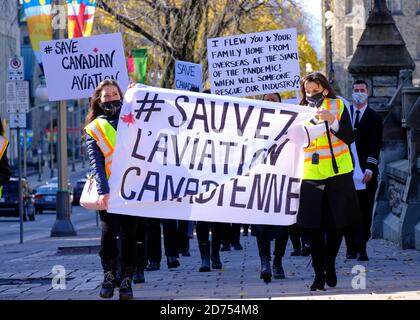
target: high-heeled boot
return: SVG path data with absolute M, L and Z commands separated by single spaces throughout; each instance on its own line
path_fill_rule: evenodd
M 261 268 L 260 279 L 263 279 L 265 283 L 267 283 L 271 282 L 271 278 L 272 276 L 270 264 L 269 257 L 265 256 L 263 256 L 259 259 L 261 259 Z

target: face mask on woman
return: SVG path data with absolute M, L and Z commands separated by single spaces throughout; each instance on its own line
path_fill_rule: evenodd
M 311 96 L 306 95 L 306 98 L 305 98 L 308 103 L 310 107 L 315 107 L 317 108 L 321 106 L 325 98 L 321 91 L 320 93 L 317 93 Z
M 355 104 L 359 105 L 363 105 L 367 100 L 368 99 L 368 95 L 366 93 L 362 92 L 354 92 L 353 94 L 352 92 L 352 97 Z
M 100 103 L 100 106 L 104 111 L 106 115 L 113 116 L 117 115 L 120 111 L 122 105 L 122 101 L 120 100 L 115 100 L 113 101 L 109 101 L 102 103 Z

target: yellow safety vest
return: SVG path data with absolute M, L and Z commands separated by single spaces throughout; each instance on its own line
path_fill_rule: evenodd
M 105 119 L 101 118 L 97 118 L 85 127 L 86 132 L 96 140 L 97 144 L 104 156 L 105 160 L 105 168 L 107 179 L 109 179 L 111 172 L 112 157 L 113 155 L 116 139 L 116 131 L 114 127 Z
M 6 150 L 9 143 L 5 136 L 0 136 L 0 158 L 1 160 Z M 0 186 L 0 198 L 2 198 L 2 196 L 3 186 Z
M 304 150 L 305 154 L 304 172 L 303 179 L 314 180 L 322 180 L 331 177 L 351 172 L 353 169 L 353 163 L 348 145 L 330 132 L 329 131 L 332 146 L 338 169 L 338 173 L 334 172 L 330 147 L 328 140 L 327 133 L 311 142 L 309 147 Z M 345 107 L 342 101 L 338 99 L 327 99 L 324 100 L 322 107 L 323 108 L 331 112 L 336 118 L 339 122 Z M 313 155 L 317 152 L 319 160 L 317 164 L 312 163 Z

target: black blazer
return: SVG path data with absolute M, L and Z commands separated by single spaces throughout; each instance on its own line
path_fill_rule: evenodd
M 356 147 L 360 165 L 363 173 L 367 169 L 371 170 L 375 176 L 380 172 L 378 171 L 379 156 L 382 145 L 382 130 L 383 126 L 381 117 L 372 109 L 368 106 L 359 122 L 358 128 L 354 130 Z M 351 116 L 353 116 L 354 105 L 350 105 Z

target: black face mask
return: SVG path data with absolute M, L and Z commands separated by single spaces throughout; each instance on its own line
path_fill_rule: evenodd
M 315 107 L 317 108 L 321 106 L 325 98 L 323 94 L 322 93 L 318 93 L 311 96 L 306 96 L 306 100 L 308 103 L 310 107 Z
M 104 110 L 105 114 L 109 116 L 116 116 L 120 111 L 122 105 L 122 101 L 120 100 L 112 100 L 114 101 L 103 102 L 105 103 L 100 103 L 100 107 Z

